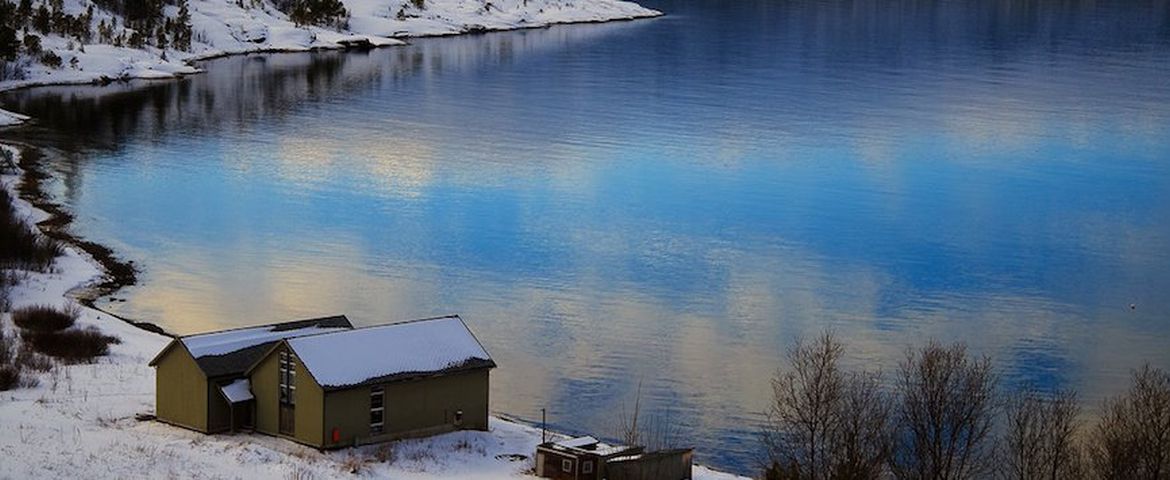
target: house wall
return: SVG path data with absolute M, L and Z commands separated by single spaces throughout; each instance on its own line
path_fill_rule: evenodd
M 297 361 L 297 382 L 295 414 L 295 438 L 303 443 L 318 446 L 323 446 L 325 440 L 323 431 L 324 405 L 324 391 L 313 379 L 311 375 L 301 362 Z M 278 381 L 274 375 L 273 382 Z
M 175 345 L 156 364 L 156 414 L 159 420 L 207 433 L 208 408 L 207 404 L 208 394 L 208 381 L 187 350 L 180 345 Z
M 607 463 L 608 480 L 654 480 L 666 478 L 673 479 L 690 479 L 692 474 L 692 463 L 693 451 L 689 449 L 679 449 L 645 454 L 636 459 Z
M 324 435 L 327 447 L 338 447 L 377 442 L 408 437 L 422 436 L 460 429 L 488 430 L 489 371 L 484 369 L 466 373 L 384 384 L 384 415 L 385 431 L 382 435 L 371 436 L 369 429 L 370 386 L 327 392 L 325 400 Z M 458 426 L 454 425 L 455 411 L 463 410 L 462 424 Z M 338 430 L 340 438 L 338 442 L 332 442 L 333 428 Z
M 537 453 L 536 463 L 538 476 L 559 480 L 578 480 L 580 462 L 576 457 L 567 453 L 540 449 Z M 569 471 L 565 471 L 564 466 L 565 461 L 570 462 L 570 467 Z
M 231 381 L 213 381 L 209 380 L 207 383 L 206 393 L 207 397 L 206 401 L 208 414 L 207 415 L 207 432 L 214 433 L 230 430 L 231 426 L 231 417 L 232 413 L 230 405 L 219 390 L 218 383 L 225 383 Z
M 279 385 L 278 381 L 279 371 L 279 357 L 273 353 L 261 359 L 251 373 L 250 380 L 251 389 L 255 400 L 255 427 L 258 432 L 273 435 L 278 435 L 279 423 L 278 415 L 279 409 Z
M 250 377 L 252 393 L 255 398 L 255 425 L 257 431 L 272 435 L 282 436 L 279 431 L 279 352 L 286 347 L 282 346 L 273 350 L 256 365 Z M 295 441 L 314 446 L 322 446 L 324 438 L 322 429 L 324 402 L 324 392 L 314 380 L 302 363 L 297 361 L 296 394 L 294 412 L 294 431 L 292 437 Z

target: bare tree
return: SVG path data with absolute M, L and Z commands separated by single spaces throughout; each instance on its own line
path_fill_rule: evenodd
M 1083 477 L 1081 451 L 1077 444 L 1078 419 L 1081 410 L 1074 391 L 1061 391 L 1049 396 L 1043 394 L 1031 388 L 1026 388 L 1013 395 L 1006 404 L 1005 425 L 998 462 L 1000 477 L 1006 480 L 1074 480 Z
M 1103 418 L 1093 431 L 1089 443 L 1090 456 L 1094 472 L 1098 478 L 1109 480 L 1160 480 L 1170 478 L 1170 374 L 1147 364 L 1133 373 L 1133 383 L 1127 395 L 1110 399 L 1105 402 Z
M 766 415 L 766 424 L 761 433 L 770 463 L 788 473 L 783 477 L 815 480 L 831 478 L 831 439 L 838 427 L 837 413 L 843 392 L 845 380 L 839 366 L 844 346 L 837 341 L 831 332 L 826 332 L 812 342 L 798 341 L 787 354 L 791 366 L 789 370 L 779 372 L 772 381 L 773 401 Z
M 779 371 L 773 381 L 773 401 L 766 415 L 766 423 L 760 434 L 767 452 L 768 474 L 771 478 L 815 479 L 868 479 L 880 476 L 889 450 L 890 401 L 880 389 L 880 373 L 844 373 L 839 365 L 844 348 L 831 332 L 826 332 L 810 343 L 800 341 L 787 353 L 791 369 Z
M 933 341 L 919 351 L 910 350 L 900 367 L 897 382 L 900 398 L 896 414 L 895 448 L 890 463 L 893 473 L 901 479 L 955 480 L 984 477 L 991 473 L 993 449 L 989 440 L 997 411 L 995 388 L 996 376 L 988 358 L 970 358 L 963 343 L 945 347 Z
M 881 373 L 862 372 L 848 374 L 838 407 L 837 430 L 833 438 L 832 479 L 873 479 L 881 477 L 885 470 L 893 444 L 892 419 L 892 396 L 881 389 Z
M 635 446 L 640 444 L 642 433 L 642 426 L 639 425 L 639 418 L 641 411 L 641 400 L 642 382 L 639 381 L 635 397 L 635 401 L 632 414 L 626 411 L 624 405 L 620 420 L 619 431 L 621 439 L 625 445 Z

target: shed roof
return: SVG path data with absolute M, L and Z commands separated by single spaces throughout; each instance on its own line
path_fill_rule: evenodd
M 344 315 L 333 316 L 211 332 L 178 337 L 149 364 L 154 366 L 165 352 L 177 343 L 182 344 L 192 356 L 207 377 L 236 376 L 244 374 L 248 368 L 278 342 L 284 339 L 353 329 L 352 325 Z
M 367 384 L 383 383 L 425 376 L 453 373 L 497 366 L 459 316 L 452 316 L 425 319 L 287 339 L 287 343 L 320 386 L 332 390 Z
M 609 457 L 615 455 L 619 455 L 636 454 L 642 452 L 642 447 L 623 445 L 612 445 L 601 442 L 593 436 L 582 436 L 556 441 L 552 441 L 541 444 L 537 447 L 574 455 L 592 455 L 600 457 Z
M 561 446 L 573 448 L 582 448 L 598 444 L 599 440 L 591 436 L 583 436 L 581 437 L 571 438 L 554 443 Z
M 227 385 L 223 385 L 219 387 L 224 397 L 232 404 L 253 400 L 254 397 L 250 389 L 250 381 L 246 378 L 241 378 Z

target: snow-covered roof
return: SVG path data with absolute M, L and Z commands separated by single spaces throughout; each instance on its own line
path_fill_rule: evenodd
M 609 457 L 615 455 L 636 454 L 642 451 L 642 447 L 622 445 L 612 445 L 601 442 L 593 436 L 581 436 L 558 441 L 553 441 L 540 445 L 541 448 L 545 448 L 574 455 L 588 454 L 600 457 Z
M 316 323 L 296 328 L 280 328 L 280 324 L 229 330 L 188 336 L 179 338 L 194 358 L 209 356 L 224 355 L 258 345 L 283 339 L 324 333 L 348 329 L 347 327 L 323 327 Z
M 205 375 L 210 378 L 214 377 L 221 378 L 241 375 L 273 345 L 283 339 L 353 329 L 352 325 L 345 316 L 326 317 L 197 334 L 179 337 L 160 352 L 149 364 L 153 366 L 175 345 L 180 344 L 187 349 Z
M 220 387 L 221 391 L 226 399 L 231 403 L 238 403 L 254 399 L 252 392 L 250 390 L 250 381 L 247 378 L 239 379 L 229 384 Z
M 495 366 L 490 356 L 458 316 L 449 316 L 287 339 L 288 343 L 302 364 L 323 388 L 334 389 L 368 383 L 386 382 L 418 376 L 444 373 Z
M 570 448 L 579 448 L 591 445 L 595 445 L 599 443 L 599 440 L 591 436 L 583 436 L 556 442 L 557 446 L 558 445 Z

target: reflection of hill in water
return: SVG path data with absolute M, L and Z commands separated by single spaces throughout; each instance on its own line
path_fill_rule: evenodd
M 603 39 L 610 34 L 639 27 L 637 22 L 559 26 L 541 29 L 452 37 L 414 39 L 409 46 L 383 48 L 370 51 L 260 54 L 219 58 L 200 65 L 208 72 L 176 81 L 132 81 L 100 86 L 51 86 L 5 93 L 0 98 L 7 107 L 36 117 L 38 127 L 7 134 L 33 141 L 40 136 L 49 134 L 53 143 L 66 149 L 91 148 L 118 148 L 117 141 L 127 135 L 159 135 L 172 128 L 231 129 L 260 120 L 276 120 L 303 102 L 321 102 L 330 98 L 350 96 L 391 83 L 461 72 L 517 61 L 528 55 L 563 48 L 577 42 Z M 44 131 L 44 127 L 70 133 L 63 138 Z

